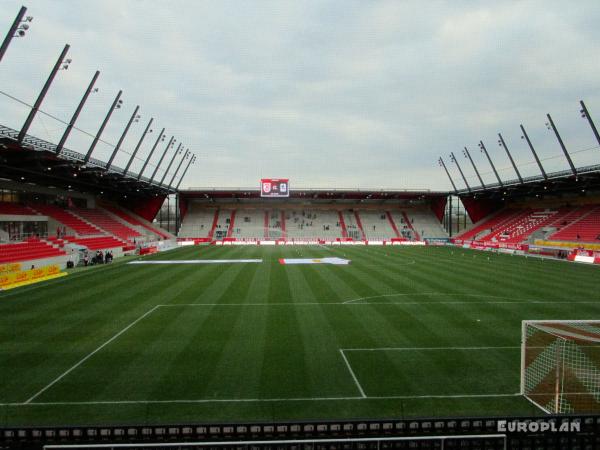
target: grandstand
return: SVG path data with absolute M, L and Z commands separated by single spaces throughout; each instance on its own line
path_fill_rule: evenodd
M 563 206 L 552 208 L 506 208 L 481 220 L 468 230 L 455 237 L 460 240 L 475 240 L 485 242 L 493 242 L 517 244 L 534 243 L 536 239 L 546 239 L 552 241 L 571 243 L 584 247 L 594 244 L 600 244 L 600 206 L 593 203 L 577 206 Z

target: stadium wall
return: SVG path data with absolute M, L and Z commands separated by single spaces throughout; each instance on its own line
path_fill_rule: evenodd
M 488 216 L 502 209 L 505 205 L 503 201 L 480 198 L 480 199 L 473 197 L 461 197 L 461 200 L 473 224 L 478 222 Z
M 157 195 L 157 196 L 145 198 L 139 198 L 128 200 L 123 199 L 123 200 L 117 203 L 126 209 L 131 211 L 149 222 L 153 221 L 165 200 L 166 195 Z

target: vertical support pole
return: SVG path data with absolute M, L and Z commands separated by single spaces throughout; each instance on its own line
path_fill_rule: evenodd
M 170 203 L 170 198 L 171 198 L 170 194 L 167 194 L 167 230 L 170 234 L 171 230 L 170 213 L 171 212 Z
M 456 221 L 457 219 L 456 226 L 456 231 L 458 235 L 460 232 L 460 197 L 458 196 L 456 203 Z
M 526 320 L 522 320 L 521 327 L 521 360 L 520 383 L 520 394 L 525 396 L 525 366 L 526 360 L 527 328 L 528 323 Z
M 179 193 L 175 193 L 176 204 L 175 209 L 175 216 L 176 214 L 175 221 L 175 232 L 173 233 L 176 237 L 178 235 L 179 227 L 180 213 L 179 209 L 180 203 Z
M 452 229 L 452 195 L 450 195 L 449 198 L 449 213 L 448 217 L 449 231 L 449 235 L 451 238 L 453 234 Z

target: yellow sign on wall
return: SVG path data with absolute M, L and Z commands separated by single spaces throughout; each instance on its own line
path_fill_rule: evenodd
M 35 283 L 67 275 L 67 273 L 61 272 L 59 265 L 51 265 L 23 271 L 12 272 L 8 272 L 0 275 L 0 289 L 11 289 L 17 287 Z
M 10 263 L 6 264 L 0 264 L 0 274 L 17 272 L 21 270 L 21 263 Z

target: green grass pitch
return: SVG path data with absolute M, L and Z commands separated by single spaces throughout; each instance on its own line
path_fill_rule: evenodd
M 338 418 L 369 418 L 512 414 L 543 414 L 518 394 L 519 382 L 521 319 L 598 319 L 600 315 L 600 271 L 595 267 L 443 247 L 251 247 L 188 247 L 144 258 L 148 260 L 225 259 L 259 258 L 263 263 L 194 265 L 131 265 L 128 258 L 108 266 L 79 270 L 61 279 L 0 294 L 0 426 L 122 423 L 267 421 Z M 321 265 L 281 265 L 278 258 L 315 257 L 342 256 L 353 261 L 347 266 Z

